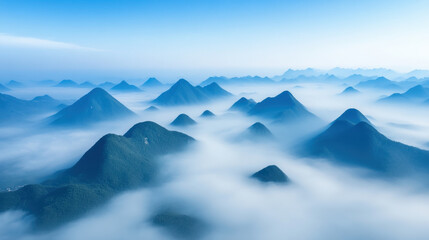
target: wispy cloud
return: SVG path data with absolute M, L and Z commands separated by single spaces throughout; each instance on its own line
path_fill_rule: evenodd
M 7 34 L 0 33 L 0 46 L 4 46 L 27 47 L 34 48 L 57 49 L 67 49 L 74 50 L 97 51 L 104 51 L 99 49 L 81 46 L 76 44 L 63 42 L 55 41 L 44 39 L 29 37 L 15 36 Z

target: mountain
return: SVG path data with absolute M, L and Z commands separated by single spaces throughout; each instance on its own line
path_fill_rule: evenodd
M 384 77 L 379 77 L 379 78 L 371 80 L 363 81 L 357 84 L 356 87 L 357 88 L 368 88 L 383 89 L 396 90 L 401 89 L 397 82 L 392 81 Z
M 9 95 L 0 93 L 0 123 L 16 123 L 20 122 L 25 121 L 31 116 L 47 113 L 57 110 L 57 107 L 62 103 L 59 101 L 54 99 L 47 95 L 43 96 L 36 97 L 31 100 L 25 100 L 19 99 Z
M 57 87 L 79 87 L 79 85 L 75 82 L 71 80 L 62 80 L 61 82 L 54 86 Z
M 270 165 L 251 175 L 251 179 L 252 178 L 256 179 L 261 182 L 267 183 L 271 182 L 272 183 L 282 183 L 282 184 L 290 182 L 290 181 L 287 175 L 279 168 L 275 165 Z
M 141 88 L 149 88 L 162 87 L 163 85 L 162 83 L 155 78 L 150 78 L 144 82 L 141 86 Z
M 126 81 L 121 81 L 120 83 L 112 87 L 111 90 L 121 92 L 141 92 L 142 90 L 137 87 L 133 85 L 128 84 Z
M 248 99 L 244 97 L 242 97 L 229 108 L 229 111 L 234 111 L 247 112 L 251 110 L 256 104 L 256 102 L 252 99 Z
M 351 121 L 340 120 L 335 120 L 328 129 L 305 143 L 301 153 L 306 156 L 327 158 L 327 159 L 339 164 L 348 166 L 368 168 L 377 172 L 392 175 L 404 176 L 413 172 L 422 172 L 426 174 L 429 169 L 429 151 L 423 150 L 397 142 L 391 140 L 380 133 L 372 126 L 365 121 L 361 121 L 354 125 Z
M 232 96 L 232 94 L 222 88 L 215 82 L 203 87 L 203 90 L 205 94 L 212 98 L 215 98 Z
M 152 217 L 152 223 L 156 226 L 166 229 L 169 234 L 176 239 L 200 239 L 206 231 L 208 227 L 206 224 L 199 219 L 192 216 L 186 214 L 182 214 L 171 210 L 167 210 L 159 213 Z
M 349 108 L 351 109 L 348 109 L 334 121 L 346 121 L 354 125 L 355 125 L 361 122 L 364 122 L 370 125 L 372 125 L 372 123 L 358 110 L 354 108 Z
M 111 82 L 106 81 L 106 82 L 100 84 L 97 86 L 105 89 L 110 89 L 115 86 L 115 84 Z
M 156 98 L 153 102 L 159 105 L 165 105 L 169 106 L 178 105 L 186 105 L 199 104 L 206 103 L 212 100 L 229 96 L 231 94 L 220 87 L 216 83 L 203 87 L 198 86 L 194 87 L 187 81 L 183 79 L 180 79 L 169 89 Z
M 289 69 L 284 73 L 281 75 L 273 77 L 274 80 L 278 80 L 279 81 L 285 79 L 294 79 L 300 77 L 300 76 L 305 77 L 317 76 L 323 74 L 323 72 L 319 70 L 316 70 L 312 68 L 306 68 L 308 69 L 301 70 L 297 70 Z
M 1 84 L 0 85 L 0 92 L 4 92 L 9 91 L 11 90 L 5 86 Z
M 229 78 L 222 76 L 218 77 L 217 76 L 213 77 L 210 77 L 204 81 L 199 85 L 204 86 L 206 86 L 213 83 L 217 83 L 222 85 L 231 84 L 266 84 L 273 83 L 275 82 L 271 79 L 267 77 L 252 76 L 238 77 Z
M 135 115 L 134 113 L 123 105 L 117 100 L 104 90 L 101 88 L 95 88 L 71 105 L 63 109 L 49 118 L 51 125 L 64 126 L 80 126 L 94 124 L 94 123 L 109 120 L 114 120 Z
M 170 125 L 175 126 L 179 126 L 183 127 L 193 125 L 197 124 L 196 123 L 196 121 L 195 121 L 187 115 L 182 113 L 177 117 L 176 118 L 173 122 L 170 123 Z
M 311 113 L 288 91 L 285 91 L 274 97 L 269 97 L 258 103 L 247 113 L 250 115 L 256 116 L 273 119 L 277 121 L 288 121 L 302 119 L 318 119 L 315 115 Z
M 355 95 L 360 93 L 360 91 L 359 91 L 354 88 L 350 86 L 351 87 L 348 87 L 343 91 L 339 94 L 345 96 Z
M 429 88 L 425 88 L 421 85 L 417 85 L 417 86 L 411 88 L 405 92 L 401 94 L 399 93 L 395 93 L 387 97 L 378 100 L 378 102 L 385 103 L 404 103 L 421 102 L 424 100 L 429 98 Z
M 8 86 L 6 87 L 13 88 L 21 88 L 26 86 L 22 83 L 14 80 L 12 80 L 10 81 L 6 84 Z
M 34 224 L 36 229 L 52 229 L 70 221 L 80 218 L 95 208 L 106 203 L 109 199 L 122 192 L 152 185 L 161 167 L 157 160 L 160 156 L 180 151 L 196 140 L 180 132 L 170 131 L 153 122 L 143 122 L 135 125 L 122 136 L 113 134 L 107 134 L 97 141 L 81 158 L 75 165 L 70 168 L 61 171 L 51 177 L 46 181 L 39 184 L 26 185 L 18 190 L 10 192 L 0 192 L 0 212 L 11 210 L 23 210 L 35 218 Z
M 93 88 L 96 86 L 94 84 L 88 81 L 84 82 L 79 85 L 79 87 L 86 88 Z
M 208 110 L 206 110 L 199 116 L 205 118 L 210 118 L 215 117 L 215 114 Z
M 271 131 L 263 124 L 259 122 L 256 122 L 248 128 L 246 130 L 245 135 L 248 137 L 261 139 L 262 138 L 266 139 L 267 138 L 272 138 L 274 137 Z
M 160 110 L 158 108 L 154 106 L 151 106 L 147 108 L 143 111 L 150 112 L 152 112 Z

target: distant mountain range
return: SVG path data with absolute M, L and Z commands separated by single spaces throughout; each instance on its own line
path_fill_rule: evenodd
M 141 88 L 155 88 L 165 86 L 162 83 L 155 78 L 150 78 L 144 82 L 141 86 Z
M 160 105 L 172 106 L 177 105 L 190 105 L 206 103 L 213 100 L 226 97 L 233 95 L 223 89 L 216 83 L 212 83 L 204 87 L 197 86 L 193 86 L 187 81 L 183 79 L 179 79 L 171 88 L 164 92 L 153 101 L 153 103 Z
M 24 100 L 16 98 L 10 95 L 0 93 L 0 123 L 19 123 L 28 120 L 29 117 L 54 111 L 58 111 L 62 102 L 51 97 L 47 95 L 36 97 L 31 100 Z
M 61 82 L 54 86 L 57 87 L 79 87 L 79 84 L 73 81 L 73 80 L 65 79 L 67 80 L 62 80 Z
M 0 192 L 0 212 L 11 210 L 23 210 L 35 218 L 34 224 L 36 229 L 51 229 L 81 217 L 93 209 L 103 204 L 116 195 L 124 191 L 152 185 L 161 167 L 157 160 L 160 156 L 180 151 L 196 140 L 182 133 L 168 130 L 153 122 L 144 122 L 135 125 L 122 136 L 113 134 L 108 134 L 104 136 L 93 145 L 74 166 L 59 172 L 41 184 L 26 185 L 18 190 L 10 192 Z
M 429 99 L 429 88 L 426 88 L 421 85 L 417 85 L 417 86 L 410 88 L 410 89 L 403 93 L 395 93 L 387 97 L 378 100 L 379 103 L 396 103 L 394 104 L 402 103 L 400 104 L 407 103 L 421 103 Z
M 218 77 L 216 76 L 214 77 L 210 77 L 204 81 L 199 84 L 202 86 L 206 86 L 213 83 L 217 83 L 222 85 L 231 84 L 268 84 L 273 83 L 275 82 L 271 79 L 267 77 L 251 76 L 237 77 L 229 78 L 222 76 Z
M 355 87 L 359 89 L 360 88 L 372 88 L 377 89 L 396 90 L 400 90 L 401 88 L 398 82 L 395 82 L 388 79 L 384 77 L 378 77 L 378 78 L 361 82 L 356 85 Z
M 54 115 L 48 118 L 51 125 L 62 126 L 85 126 L 99 122 L 105 121 L 116 120 L 122 118 L 134 116 L 135 114 L 104 90 L 101 88 L 95 88 L 71 105 L 63 109 Z
M 257 116 L 274 120 L 274 121 L 279 122 L 302 120 L 306 119 L 309 120 L 317 120 L 318 118 L 307 110 L 289 91 L 285 91 L 274 97 L 269 97 L 258 103 L 249 110 L 248 114 L 252 116 Z
M 0 92 L 4 92 L 9 91 L 11 90 L 5 86 L 1 84 L 0 85 Z
M 325 131 L 308 141 L 303 148 L 302 153 L 307 156 L 318 157 L 322 157 L 343 165 L 347 166 L 367 168 L 380 173 L 395 176 L 405 176 L 413 172 L 422 172 L 426 174 L 429 169 L 429 151 L 423 150 L 397 142 L 391 140 L 386 137 L 377 131 L 361 113 L 356 110 L 348 110 L 339 118 L 332 123 Z

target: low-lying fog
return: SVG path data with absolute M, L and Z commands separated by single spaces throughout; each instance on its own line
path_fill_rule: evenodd
M 91 212 L 88 216 L 49 233 L 34 233 L 27 230 L 32 219 L 17 210 L 0 214 L 0 239 L 169 239 L 169 235 L 149 223 L 149 218 L 159 206 L 179 205 L 185 212 L 198 217 L 212 227 L 204 239 L 426 239 L 429 234 L 429 190 L 410 180 L 389 180 L 364 177 L 363 170 L 335 166 L 320 159 L 301 159 L 292 155 L 293 146 L 319 128 L 306 127 L 274 126 L 262 120 L 226 111 L 241 95 L 259 101 L 269 96 L 274 96 L 288 89 L 302 104 L 328 124 L 348 108 L 357 108 L 370 119 L 381 133 L 394 140 L 422 148 L 428 148 L 429 137 L 429 108 L 404 106 L 388 107 L 374 103 L 378 99 L 393 92 L 363 91 L 362 95 L 345 97 L 338 95 L 346 86 L 321 84 L 294 84 L 290 85 L 242 86 L 221 86 L 235 95 L 233 98 L 202 106 L 165 108 L 161 107 L 159 112 L 144 112 L 150 103 L 162 91 L 120 94 L 111 94 L 128 107 L 140 115 L 138 120 L 101 124 L 92 128 L 67 130 L 37 128 L 32 125 L 17 127 L 0 127 L 0 189 L 41 181 L 45 177 L 57 171 L 72 165 L 103 135 L 109 133 L 123 134 L 137 122 L 149 120 L 154 121 L 167 128 L 182 131 L 199 141 L 183 153 L 166 156 L 162 160 L 162 171 L 158 186 L 125 193 L 116 197 L 106 205 Z M 76 100 L 88 91 L 52 88 L 38 88 L 7 93 L 26 100 L 46 93 L 59 100 Z M 251 174 L 274 163 L 288 175 L 292 183 L 286 186 L 272 185 L 267 186 L 248 178 Z M 278 142 L 265 142 L 238 141 L 235 137 L 256 121 L 260 121 L 272 130 Z M 180 113 L 185 113 L 198 122 L 195 126 L 185 129 L 172 127 L 168 124 Z M 213 119 L 203 119 L 198 116 L 207 108 L 218 116 Z

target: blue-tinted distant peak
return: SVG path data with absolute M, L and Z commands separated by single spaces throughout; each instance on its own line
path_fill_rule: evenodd
M 335 122 L 338 121 L 343 120 L 341 121 L 346 121 L 354 125 L 355 125 L 361 122 L 364 122 L 368 124 L 372 125 L 370 121 L 358 110 L 354 108 L 349 108 L 339 117 L 335 120 Z

